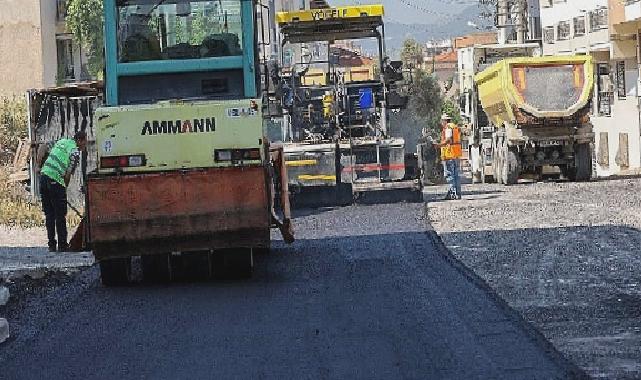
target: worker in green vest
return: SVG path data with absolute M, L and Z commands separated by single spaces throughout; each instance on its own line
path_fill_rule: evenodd
M 87 136 L 84 131 L 80 131 L 75 134 L 73 139 L 63 139 L 41 146 L 37 154 L 37 166 L 40 170 L 40 192 L 47 230 L 49 251 L 55 251 L 64 252 L 68 250 L 66 219 L 67 209 L 67 198 L 66 189 L 69 184 L 71 176 L 77 167 L 81 157 L 81 152 L 86 150 Z M 56 231 L 58 240 L 56 242 Z

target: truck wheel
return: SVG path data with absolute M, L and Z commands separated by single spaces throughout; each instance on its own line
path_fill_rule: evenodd
M 493 152 L 493 173 L 497 183 L 501 184 L 505 184 L 504 179 L 505 179 L 504 172 L 504 164 L 503 149 L 502 145 L 496 143 Z
M 502 174 L 503 178 L 502 182 L 506 185 L 512 185 L 517 183 L 520 172 L 520 166 L 518 157 L 517 153 L 513 149 L 505 148 L 504 151 L 505 155 L 503 163 Z
M 232 273 L 238 278 L 247 279 L 252 277 L 253 271 L 253 254 L 251 249 L 242 249 L 244 250 L 235 253 L 229 260 L 232 268 Z
M 205 281 L 211 278 L 211 255 L 209 250 L 204 250 L 200 251 L 183 252 L 179 255 L 172 256 L 173 261 L 172 264 L 172 277 L 174 280 L 187 282 L 200 281 Z
M 131 277 L 131 257 L 127 258 L 105 259 L 100 261 L 101 278 L 102 284 L 109 287 L 114 286 L 123 286 L 129 284 Z
M 171 280 L 170 259 L 170 254 L 160 254 L 158 255 L 141 255 L 141 265 L 144 281 L 148 283 L 166 283 Z
M 336 187 L 337 204 L 341 206 L 348 206 L 354 204 L 354 196 L 353 191 L 352 184 L 339 182 Z
M 577 144 L 575 147 L 575 167 L 569 170 L 569 178 L 573 181 L 587 181 L 591 179 L 592 173 L 592 160 L 591 149 L 590 144 L 584 144 Z
M 250 278 L 253 272 L 253 256 L 252 249 L 234 248 L 232 249 L 226 249 L 214 252 L 212 259 L 212 272 L 216 279 L 227 279 Z

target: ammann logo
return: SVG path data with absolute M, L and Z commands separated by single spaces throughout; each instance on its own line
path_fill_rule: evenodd
M 141 135 L 177 134 L 190 133 L 201 133 L 214 132 L 216 127 L 216 119 L 212 116 L 211 118 L 197 119 L 190 120 L 160 121 L 155 120 L 151 121 L 145 121 L 143 126 Z

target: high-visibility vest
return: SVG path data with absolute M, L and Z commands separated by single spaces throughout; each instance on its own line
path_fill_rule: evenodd
M 71 156 L 74 151 L 78 149 L 76 142 L 72 139 L 60 139 L 53 147 L 49 153 L 48 157 L 41 170 L 41 174 L 46 176 L 64 186 L 67 186 L 65 184 L 64 177 L 71 163 Z
M 462 157 L 462 153 L 461 130 L 457 125 L 452 123 L 448 123 L 442 130 L 441 139 L 441 160 L 445 161 L 446 160 L 460 159 Z M 450 145 L 447 141 L 446 136 L 446 129 L 452 129 L 452 142 Z

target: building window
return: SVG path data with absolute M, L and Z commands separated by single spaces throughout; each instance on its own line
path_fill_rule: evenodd
M 569 39 L 570 35 L 570 25 L 569 21 L 561 21 L 557 26 L 557 40 L 564 40 Z
M 61 22 L 66 20 L 67 14 L 67 0 L 57 0 L 57 11 L 56 18 L 57 16 L 57 21 Z
M 72 41 L 69 37 L 68 39 L 57 39 L 56 43 L 57 45 L 57 63 L 58 67 L 57 76 L 57 82 L 62 83 L 72 81 L 76 79 L 75 75 L 73 53 L 73 45 Z
M 585 35 L 586 31 L 586 27 L 585 16 L 578 16 L 580 17 L 575 17 L 573 20 L 574 32 L 574 36 L 581 36 Z
M 554 27 L 550 27 L 552 26 L 548 27 L 545 27 L 543 34 L 544 42 L 545 43 L 550 44 L 554 44 L 555 39 L 554 38 Z
M 605 63 L 600 63 L 596 65 L 598 78 L 597 83 L 597 111 L 598 116 L 611 116 L 612 109 L 612 105 L 614 101 L 614 92 L 609 64 Z
M 625 99 L 627 95 L 626 80 L 626 72 L 625 61 L 616 61 L 616 82 L 617 94 L 619 99 Z
M 608 8 L 603 8 L 595 10 L 589 12 L 590 30 L 592 32 L 608 28 Z
M 541 40 L 542 38 L 541 18 L 539 17 L 530 17 L 529 25 L 528 27 L 530 34 L 529 38 L 532 40 Z

